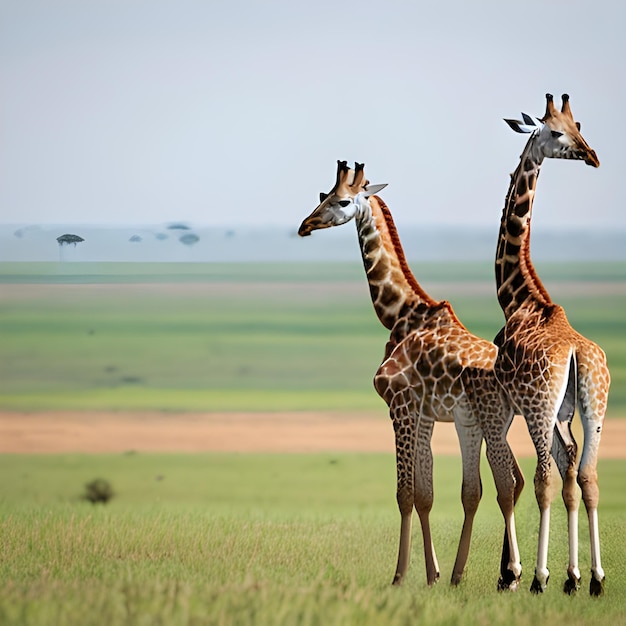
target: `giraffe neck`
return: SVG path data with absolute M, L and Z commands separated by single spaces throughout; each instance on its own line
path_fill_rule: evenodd
M 363 261 L 369 284 L 372 301 L 377 315 L 383 325 L 391 330 L 399 318 L 406 316 L 409 312 L 414 313 L 419 309 L 425 310 L 438 304 L 421 287 L 413 275 L 406 261 L 397 231 L 389 210 L 383 201 L 378 196 L 373 196 L 361 204 L 362 208 L 356 218 L 356 223 Z
M 543 157 L 535 147 L 535 135 L 527 144 L 521 156 L 519 165 L 512 176 L 503 211 L 499 234 L 495 264 L 497 292 L 498 299 L 506 319 L 522 306 L 532 305 L 541 307 L 552 303 L 550 296 L 536 273 L 530 257 L 530 228 L 533 203 L 537 181 L 539 175 Z

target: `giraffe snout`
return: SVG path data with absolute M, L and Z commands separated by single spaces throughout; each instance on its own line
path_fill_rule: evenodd
M 587 154 L 587 156 L 584 160 L 585 163 L 596 168 L 600 166 L 600 163 L 598 158 L 594 150 L 590 150 Z

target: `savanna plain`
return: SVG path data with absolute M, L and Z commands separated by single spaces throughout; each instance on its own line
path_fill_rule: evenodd
M 606 584 L 604 597 L 589 598 L 589 540 L 584 506 L 580 514 L 580 563 L 584 584 L 576 597 L 562 594 L 567 564 L 567 523 L 558 492 L 553 505 L 549 557 L 551 580 L 543 596 L 529 594 L 539 521 L 532 486 L 534 464 L 527 440 L 514 441 L 527 482 L 515 512 L 524 573 L 518 593 L 496 592 L 503 527 L 489 470 L 483 464 L 483 499 L 477 515 L 467 571 L 459 588 L 448 586 L 462 521 L 460 457 L 453 445 L 454 428 L 438 424 L 435 435 L 435 503 L 431 517 L 442 580 L 432 588 L 426 588 L 419 524 L 415 523 L 412 562 L 405 585 L 392 589 L 399 529 L 396 503 L 393 436 L 386 409 L 370 384 L 386 343 L 386 332 L 374 316 L 361 266 L 354 264 L 63 264 L 0 264 L 0 591 L 0 624 L 183 624 L 537 624 L 625 624 L 626 441 L 622 437 L 626 406 L 626 263 L 536 264 L 553 299 L 564 306 L 574 327 L 606 350 L 613 380 L 600 463 L 600 525 Z M 462 321 L 476 334 L 492 339 L 502 324 L 489 264 L 411 265 L 432 296 L 450 300 Z M 100 477 L 114 489 L 109 503 L 93 505 L 85 499 L 85 485 Z

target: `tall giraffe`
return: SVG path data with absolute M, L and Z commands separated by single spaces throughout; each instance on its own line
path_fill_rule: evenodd
M 432 585 L 439 577 L 439 568 L 432 540 L 429 517 L 433 502 L 432 454 L 430 442 L 435 421 L 454 421 L 460 442 L 463 469 L 462 500 L 465 516 L 451 582 L 459 584 L 468 557 L 473 521 L 482 493 L 479 464 L 482 439 L 487 441 L 487 455 L 498 491 L 498 499 L 505 521 L 507 550 L 501 562 L 499 588 L 517 589 L 521 570 L 513 513 L 515 503 L 523 486 L 523 477 L 506 440 L 506 434 L 513 412 L 506 413 L 503 396 L 493 373 L 496 346 L 471 334 L 459 321 L 448 302 L 433 300 L 419 285 L 408 266 L 389 209 L 375 193 L 387 185 L 369 185 L 364 176 L 364 166 L 357 163 L 352 171 L 345 161 L 338 161 L 336 184 L 328 194 L 320 194 L 320 205 L 302 223 L 298 233 L 305 237 L 315 230 L 341 225 L 355 218 L 363 261 L 376 314 L 390 333 L 383 361 L 374 378 L 375 389 L 388 405 L 395 433 L 397 472 L 397 502 L 402 516 L 397 566 L 393 584 L 401 584 L 408 568 L 410 555 L 412 512 L 414 506 L 421 522 L 428 585 Z M 491 398 L 491 415 L 475 410 L 477 393 Z
M 498 298 L 507 322 L 496 339 L 499 349 L 494 370 L 512 406 L 525 417 L 537 454 L 537 464 L 534 481 L 540 516 L 536 569 L 531 591 L 539 593 L 545 589 L 549 575 L 547 564 L 552 479 L 550 469 L 550 454 L 554 456 L 563 480 L 562 496 L 568 513 L 569 561 L 564 591 L 571 594 L 579 588 L 580 574 L 578 566 L 578 510 L 580 497 L 576 485 L 580 485 L 588 516 L 591 546 L 591 595 L 603 594 L 604 572 L 601 565 L 597 510 L 599 494 L 596 469 L 598 450 L 607 401 L 610 378 L 604 352 L 595 344 L 578 333 L 570 326 L 563 308 L 553 302 L 533 267 L 530 256 L 530 226 L 532 206 L 539 172 L 544 158 L 560 158 L 581 160 L 594 167 L 599 167 L 599 160 L 580 133 L 580 125 L 573 119 L 567 95 L 563 95 L 561 112 L 555 108 L 552 95 L 547 94 L 546 114 L 539 120 L 523 114 L 524 122 L 506 120 L 515 131 L 531 133 L 510 183 L 502 216 L 495 265 Z M 570 426 L 577 403 L 585 436 L 579 465 L 576 460 L 577 448 Z

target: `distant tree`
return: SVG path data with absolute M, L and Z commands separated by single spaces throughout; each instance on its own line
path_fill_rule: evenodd
M 192 233 L 189 233 L 182 235 L 179 239 L 180 242 L 184 244 L 184 245 L 191 246 L 198 242 L 199 238 L 196 234 Z
M 142 240 L 142 237 L 139 235 L 135 234 L 129 238 L 129 241 L 134 243 L 143 241 Z
M 64 261 L 63 254 L 63 250 L 64 246 L 69 246 L 71 243 L 74 247 L 79 243 L 83 242 L 85 240 L 77 235 L 67 233 L 56 238 L 59 248 L 60 261 Z
M 167 226 L 167 228 L 171 230 L 190 230 L 189 226 L 183 223 L 173 223 Z
M 72 244 L 76 247 L 76 244 L 84 241 L 83 237 L 73 234 L 64 234 L 64 235 L 57 237 L 57 241 L 60 246 Z

